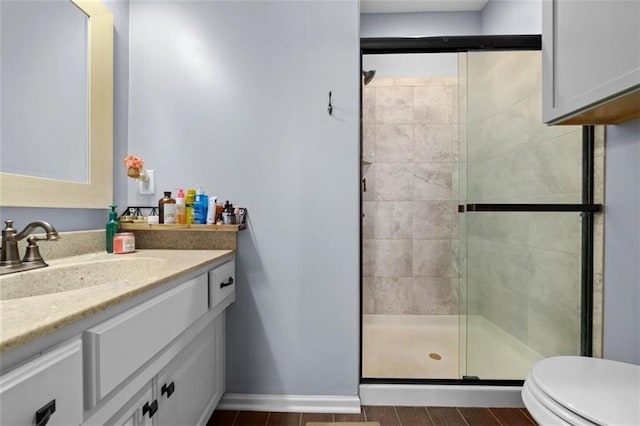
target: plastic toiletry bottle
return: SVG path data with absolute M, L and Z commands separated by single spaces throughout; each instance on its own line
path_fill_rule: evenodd
M 106 249 L 107 253 L 113 253 L 114 250 L 113 245 L 113 240 L 115 235 L 118 231 L 119 225 L 117 218 L 116 205 L 111 205 L 111 211 L 109 214 L 109 220 L 106 225 Z
M 176 203 L 175 199 L 171 198 L 171 191 L 164 191 L 164 198 L 159 200 L 159 217 L 160 223 L 169 224 L 176 224 Z
M 194 207 L 193 220 L 195 224 L 206 224 L 206 220 L 208 204 L 208 197 L 204 194 L 204 190 L 202 186 L 199 186 L 196 192 Z
M 206 223 L 209 224 L 215 224 L 216 222 L 216 213 L 217 197 L 215 196 L 210 196 L 208 202 L 208 206 Z
M 181 224 L 186 224 L 186 207 L 184 193 L 182 188 L 179 188 L 176 199 L 176 223 Z
M 185 200 L 185 210 L 186 224 L 194 224 L 194 206 L 196 193 L 195 189 L 188 189 L 187 194 Z
M 215 215 L 216 224 L 222 224 L 222 215 L 224 208 L 222 202 L 217 202 L 216 205 L 216 217 Z

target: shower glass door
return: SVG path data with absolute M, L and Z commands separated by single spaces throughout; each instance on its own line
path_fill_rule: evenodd
M 459 214 L 460 250 L 459 274 L 460 284 L 460 375 L 466 379 L 522 380 L 535 361 L 554 355 L 577 355 L 581 354 L 582 240 L 583 219 L 581 211 L 562 211 L 579 208 L 583 200 L 583 129 L 579 126 L 548 127 L 541 122 L 541 51 L 483 51 L 460 54 L 459 67 L 460 142 L 459 191 L 464 214 Z

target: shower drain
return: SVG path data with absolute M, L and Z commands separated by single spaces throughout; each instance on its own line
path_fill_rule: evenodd
M 441 355 L 440 355 L 436 353 L 429 353 L 429 357 L 434 360 L 440 360 L 442 359 Z

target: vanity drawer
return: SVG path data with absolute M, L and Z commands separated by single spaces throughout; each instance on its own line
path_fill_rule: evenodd
M 181 285 L 95 327 L 85 331 L 84 336 L 87 365 L 87 374 L 85 378 L 87 387 L 87 408 L 93 407 L 97 401 L 104 397 L 191 325 L 207 311 L 207 275 L 204 274 Z
M 47 410 L 51 410 L 50 418 L 47 424 L 51 426 L 81 424 L 83 412 L 82 403 L 82 358 L 81 343 L 79 339 L 71 343 L 43 355 L 15 369 L 0 377 L 0 425 L 27 425 L 36 424 L 36 420 L 47 416 Z
M 228 262 L 221 265 L 209 272 L 210 294 L 210 308 L 214 308 L 230 295 L 234 295 L 229 302 L 229 304 L 235 300 L 235 259 Z

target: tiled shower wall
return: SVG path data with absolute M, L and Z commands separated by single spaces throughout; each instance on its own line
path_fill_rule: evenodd
M 457 77 L 388 78 L 376 78 L 363 89 L 363 176 L 366 181 L 366 190 L 363 194 L 363 258 L 364 314 L 418 314 L 433 315 L 458 313 L 456 257 L 458 238 L 456 219 L 457 212 L 458 160 L 458 96 Z
M 468 269 L 467 294 L 470 314 L 483 316 L 543 356 L 580 353 L 581 218 L 579 213 L 466 213 L 466 225 L 468 236 Z M 469 54 L 467 58 L 468 108 L 467 112 L 468 142 L 467 195 L 469 202 L 490 203 L 581 203 L 582 131 L 580 126 L 545 126 L 541 118 L 541 52 L 484 52 L 480 54 Z M 596 173 L 598 177 L 596 195 L 602 203 L 602 176 L 603 136 L 600 128 L 597 149 Z M 601 281 L 602 264 L 596 260 L 596 285 Z

